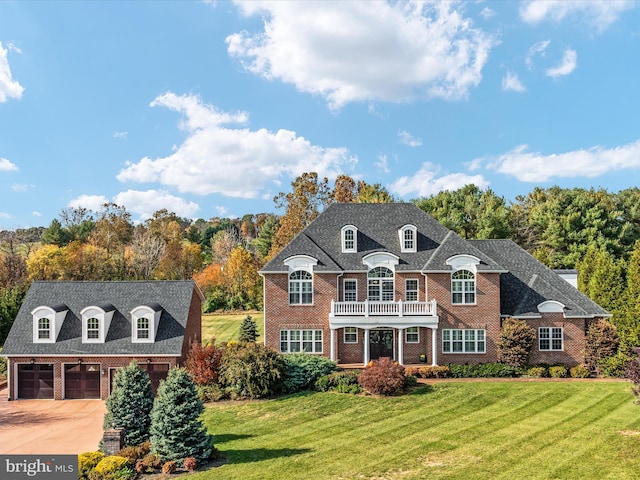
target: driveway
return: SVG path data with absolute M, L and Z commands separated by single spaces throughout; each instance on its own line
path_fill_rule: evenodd
M 0 389 L 0 454 L 78 454 L 84 452 L 97 450 L 103 433 L 102 428 L 103 418 L 106 411 L 105 402 L 100 400 L 19 400 L 8 402 L 7 397 L 7 387 Z

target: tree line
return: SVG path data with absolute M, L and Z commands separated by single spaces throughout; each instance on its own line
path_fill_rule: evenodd
M 273 197 L 280 214 L 265 213 L 247 214 L 240 218 L 186 219 L 165 209 L 157 211 L 146 222 L 135 224 L 124 207 L 109 202 L 96 212 L 83 208 L 66 208 L 48 226 L 0 232 L 0 339 L 2 343 L 29 284 L 35 280 L 195 279 L 206 295 L 205 309 L 262 309 L 262 283 L 258 270 L 322 212 L 329 205 L 335 202 L 386 203 L 398 201 L 383 186 L 341 175 L 332 183 L 310 171 L 292 181 L 291 189 Z M 417 206 L 466 239 L 508 238 L 513 240 L 550 268 L 579 269 L 579 289 L 614 314 L 613 320 L 629 348 L 639 345 L 640 287 L 640 189 L 634 187 L 617 192 L 591 188 L 536 187 L 529 193 L 509 201 L 490 190 L 468 185 L 462 188 L 412 200 Z

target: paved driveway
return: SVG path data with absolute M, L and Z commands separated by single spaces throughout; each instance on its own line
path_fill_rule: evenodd
M 0 454 L 74 454 L 97 450 L 102 434 L 103 417 L 106 411 L 105 402 L 100 400 L 66 400 L 62 401 L 46 400 L 19 400 L 8 402 L 7 397 L 7 387 L 0 389 Z

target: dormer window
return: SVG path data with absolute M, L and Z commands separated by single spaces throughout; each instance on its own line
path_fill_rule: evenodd
M 342 253 L 353 253 L 357 252 L 357 228 L 351 225 L 347 225 L 341 228 L 342 242 Z
M 399 230 L 400 244 L 401 248 L 401 252 L 406 253 L 412 253 L 417 251 L 417 228 L 413 225 L 405 225 Z
M 89 306 L 85 308 L 80 312 L 82 316 L 82 339 L 83 343 L 104 343 L 106 339 L 115 309 L 111 304 Z
M 151 303 L 146 305 L 142 305 L 137 307 L 131 311 L 132 337 L 132 343 L 154 343 L 159 326 L 162 311 L 162 307 L 156 303 Z
M 64 305 L 59 305 L 54 307 L 44 306 L 38 307 L 31 312 L 33 319 L 33 343 L 55 343 L 69 308 Z

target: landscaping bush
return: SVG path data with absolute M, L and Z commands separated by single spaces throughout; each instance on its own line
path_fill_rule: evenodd
M 104 458 L 96 465 L 89 478 L 98 478 L 102 480 L 125 480 L 133 478 L 135 476 L 135 472 L 128 466 L 128 459 L 120 456 L 113 455 Z
M 164 461 L 172 460 L 177 461 L 187 457 L 193 457 L 199 460 L 207 459 L 212 450 L 212 439 L 201 422 L 200 417 L 204 410 L 204 406 L 197 394 L 194 382 L 189 374 L 182 368 L 171 368 L 165 380 L 161 381 L 151 415 L 151 439 L 152 451 Z
M 417 377 L 414 375 L 405 375 L 405 388 L 409 388 L 414 387 L 418 384 Z
M 616 328 L 613 324 L 605 320 L 600 320 L 589 325 L 585 340 L 585 366 L 597 375 L 603 375 L 603 365 L 606 360 L 617 352 L 619 343 L 619 339 Z M 618 373 L 613 376 L 623 375 L 624 361 L 618 363 Z M 616 370 L 615 364 L 610 364 L 609 371 L 611 373 Z
M 526 374 L 527 376 L 532 377 L 540 378 L 544 377 L 548 377 L 548 371 L 546 367 L 542 366 L 535 366 L 527 369 Z
M 257 325 L 250 315 L 247 315 L 243 320 L 240 326 L 239 337 L 239 342 L 255 342 L 258 336 L 258 332 Z
M 570 369 L 570 376 L 573 378 L 587 378 L 590 376 L 590 372 L 588 368 L 587 368 L 583 365 L 578 365 L 571 368 Z
M 138 445 L 149 439 L 149 431 L 151 422 L 150 415 L 154 400 L 154 394 L 148 374 L 139 368 L 136 362 L 132 361 L 128 366 L 117 370 L 114 377 L 112 391 L 106 401 L 107 412 L 104 417 L 104 429 L 115 427 L 125 429 L 124 436 L 125 445 Z
M 88 479 L 90 473 L 94 470 L 96 466 L 101 460 L 105 458 L 104 453 L 99 451 L 95 451 L 91 452 L 86 452 L 78 454 L 78 471 L 79 479 L 82 480 Z
M 358 378 L 359 372 L 354 370 L 342 370 L 320 377 L 315 383 L 315 390 L 324 392 L 329 391 L 335 391 L 339 393 L 360 393 L 361 388 L 358 382 Z
M 135 467 L 137 461 L 143 458 L 150 453 L 150 441 L 146 441 L 141 444 L 136 446 L 126 446 L 114 454 L 126 458 L 127 458 L 130 466 Z
M 235 343 L 229 342 L 223 353 L 222 365 L 220 371 L 220 382 L 227 390 L 232 398 L 245 398 L 256 399 L 276 395 L 282 392 L 285 363 L 283 355 L 261 344 L 251 343 Z
M 201 400 L 205 403 L 212 402 L 216 402 L 224 398 L 226 398 L 227 394 L 225 390 L 221 386 L 217 384 L 211 384 L 209 385 L 196 385 L 197 394 Z
M 406 378 L 403 366 L 386 357 L 370 363 L 358 376 L 358 381 L 362 388 L 372 394 L 387 395 L 399 394 L 406 387 Z
M 562 365 L 557 365 L 549 367 L 548 372 L 550 377 L 553 378 L 564 378 L 568 376 L 568 370 L 566 366 Z
M 337 364 L 329 359 L 319 356 L 302 353 L 293 353 L 284 355 L 285 373 L 283 384 L 285 393 L 292 393 L 312 388 L 318 378 L 331 373 L 337 369 Z
M 623 378 L 625 377 L 625 367 L 630 358 L 628 355 L 623 352 L 619 351 L 618 352 L 601 360 L 599 363 L 601 375 L 604 377 Z
M 451 375 L 451 371 L 449 366 L 444 365 L 442 366 L 427 366 L 419 367 L 419 374 L 421 378 L 446 378 Z
M 468 365 L 468 364 L 463 365 L 449 364 L 449 376 L 453 378 L 507 378 L 517 376 L 517 369 L 513 366 L 498 362 L 493 363 L 484 363 Z
M 527 364 L 536 336 L 535 331 L 524 321 L 511 318 L 507 318 L 503 323 L 498 344 L 498 361 L 516 368 L 520 368 Z
M 152 453 L 148 453 L 140 460 L 136 462 L 135 470 L 139 473 L 151 473 L 158 469 L 162 467 L 162 461 L 160 457 Z
M 197 385 L 209 385 L 218 381 L 219 374 L 223 353 L 223 349 L 215 345 L 215 337 L 212 337 L 209 343 L 204 346 L 199 342 L 194 341 L 191 345 L 184 366 L 187 371 L 192 377 L 194 381 Z
M 177 469 L 177 465 L 175 461 L 168 461 L 163 464 L 162 469 L 162 473 L 166 475 L 167 474 L 174 474 Z
M 5 357 L 0 357 L 0 380 L 5 380 L 7 377 L 7 358 Z M 0 354 L 2 351 L 2 347 L 0 347 Z
M 197 468 L 197 460 L 193 457 L 188 457 L 184 459 L 183 464 L 184 468 L 188 471 L 195 471 Z

